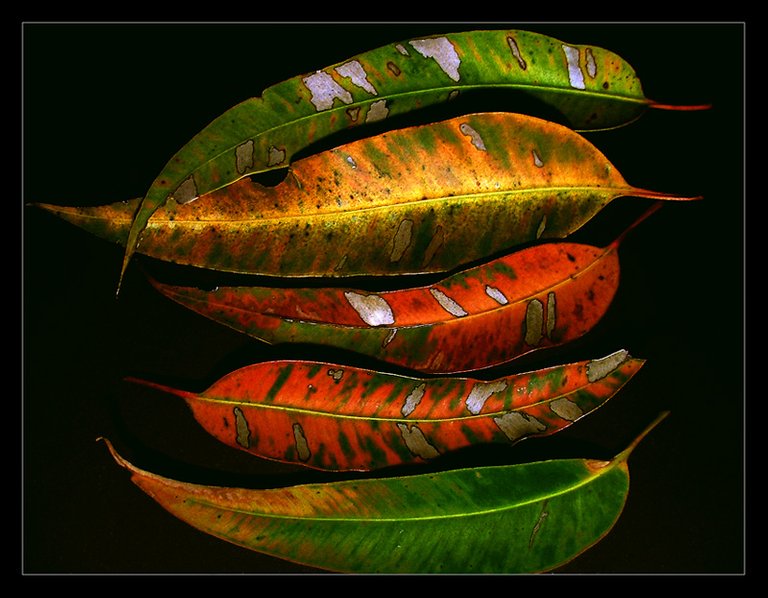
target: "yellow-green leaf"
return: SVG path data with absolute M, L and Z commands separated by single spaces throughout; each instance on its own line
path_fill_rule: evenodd
M 687 199 L 631 186 L 598 149 L 572 129 L 533 117 L 509 113 L 479 113 L 435 123 L 396 130 L 341 146 L 295 162 L 283 183 L 269 188 L 247 178 L 186 204 L 172 199 L 150 218 L 138 250 L 147 255 L 171 262 L 229 272 L 278 276 L 336 276 L 414 274 L 445 271 L 536 239 L 566 237 L 618 196 L 638 196 L 662 199 Z M 125 244 L 140 199 L 103 206 L 80 208 L 41 206 L 105 239 Z

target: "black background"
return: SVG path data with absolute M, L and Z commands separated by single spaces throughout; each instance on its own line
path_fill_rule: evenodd
M 651 111 L 637 122 L 617 130 L 586 134 L 632 185 L 705 198 L 697 203 L 668 203 L 628 237 L 621 246 L 622 283 L 608 314 L 586 338 L 565 348 L 536 354 L 493 372 L 499 375 L 604 355 L 623 347 L 648 363 L 606 406 L 556 436 L 508 446 L 481 447 L 449 456 L 417 471 L 564 457 L 609 458 L 624 448 L 661 410 L 672 414 L 646 438 L 630 459 L 631 487 L 625 510 L 609 535 L 558 573 L 739 574 L 745 570 L 744 507 L 744 27 L 740 24 L 557 24 L 543 23 L 135 25 L 28 23 L 23 27 L 23 204 L 34 201 L 73 205 L 95 205 L 141 196 L 168 159 L 211 120 L 235 104 L 287 78 L 320 69 L 385 44 L 424 35 L 485 27 L 508 27 L 538 31 L 568 42 L 606 47 L 633 64 L 648 97 L 665 103 L 714 105 L 708 112 Z M 167 300 L 150 287 L 143 272 L 192 279 L 199 273 L 135 257 L 117 300 L 115 292 L 123 251 L 30 206 L 22 209 L 23 255 L 23 469 L 21 571 L 28 574 L 179 573 L 307 573 L 315 570 L 229 545 L 179 522 L 136 488 L 97 438 L 107 436 L 127 459 L 152 472 L 193 482 L 262 487 L 351 477 L 313 472 L 257 459 L 219 444 L 198 427 L 182 401 L 122 380 L 133 374 L 198 392 L 233 369 L 265 359 L 302 358 L 372 365 L 351 355 L 309 347 L 269 347 L 207 320 Z M 607 244 L 652 203 L 638 198 L 618 198 L 573 237 L 597 245 Z M 490 95 L 467 108 L 519 110 L 536 109 L 521 97 Z

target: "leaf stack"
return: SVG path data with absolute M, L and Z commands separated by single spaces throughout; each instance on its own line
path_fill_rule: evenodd
M 611 162 L 577 131 L 615 128 L 635 121 L 649 108 L 672 108 L 646 98 L 632 66 L 611 51 L 518 30 L 492 30 L 440 35 L 395 42 L 328 67 L 283 81 L 223 113 L 172 156 L 143 197 L 95 207 L 39 206 L 105 240 L 126 247 L 120 279 L 135 252 L 177 265 L 260 278 L 258 284 L 209 290 L 151 279 L 155 288 L 173 301 L 265 343 L 337 348 L 381 362 L 382 371 L 323 361 L 272 360 L 233 371 L 199 393 L 143 380 L 131 380 L 184 399 L 198 423 L 221 443 L 261 458 L 325 471 L 364 472 L 408 464 L 415 467 L 461 449 L 552 435 L 599 408 L 637 374 L 644 362 L 623 349 L 604 357 L 499 376 L 482 373 L 534 351 L 564 345 L 588 335 L 609 309 L 619 285 L 618 245 L 626 232 L 605 248 L 565 240 L 620 196 L 669 201 L 695 199 L 630 185 Z M 553 570 L 579 555 L 609 532 L 623 509 L 629 485 L 626 461 L 639 438 L 612 460 L 569 459 L 257 490 L 203 486 L 164 478 L 135 467 L 108 445 L 117 462 L 130 471 L 134 482 L 172 514 L 206 533 L 253 550 L 331 571 L 407 573 L 528 572 Z M 480 89 L 533 96 L 562 117 L 560 123 L 512 111 L 472 112 L 365 136 L 368 125 L 408 114 L 417 121 L 423 107 L 445 105 Z M 336 132 L 359 129 L 359 139 L 294 160 L 322 140 L 331 144 Z M 270 187 L 255 176 L 279 168 L 286 177 Z M 414 372 L 409 376 L 384 371 L 390 365 Z M 365 277 L 365 288 L 337 281 Z

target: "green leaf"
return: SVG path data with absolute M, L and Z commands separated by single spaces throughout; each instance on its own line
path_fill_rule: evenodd
M 176 263 L 229 272 L 292 277 L 413 274 L 445 271 L 536 239 L 564 237 L 573 232 L 616 197 L 630 195 L 671 200 L 686 199 L 631 186 L 597 148 L 571 129 L 533 117 L 509 113 L 481 113 L 394 131 L 364 139 L 297 161 L 281 184 L 269 188 L 246 178 L 184 205 L 172 200 L 150 218 L 138 250 L 146 255 Z M 87 208 L 42 207 L 102 237 L 118 243 L 126 243 L 138 200 Z
M 344 481 L 259 490 L 203 486 L 164 478 L 136 467 L 118 455 L 108 443 L 116 461 L 131 472 L 134 483 L 175 516 L 206 533 L 235 544 L 287 560 L 334 571 L 369 573 L 512 573 L 549 571 L 568 562 L 602 539 L 611 529 L 623 510 L 629 488 L 628 456 L 643 436 L 664 417 L 664 413 L 627 448 L 612 460 L 564 459 L 517 465 L 455 470 L 411 476 Z
M 511 30 L 454 33 L 393 43 L 315 72 L 299 75 L 266 89 L 262 96 L 244 101 L 217 118 L 173 156 L 154 181 L 144 197 L 130 229 L 123 267 L 124 272 L 150 216 L 172 196 L 182 204 L 248 175 L 286 166 L 296 152 L 337 131 L 450 100 L 458 94 L 478 89 L 512 89 L 526 91 L 559 109 L 574 129 L 598 129 L 618 126 L 636 119 L 654 102 L 644 97 L 641 84 L 630 65 L 610 51 L 596 47 L 566 43 L 541 34 Z

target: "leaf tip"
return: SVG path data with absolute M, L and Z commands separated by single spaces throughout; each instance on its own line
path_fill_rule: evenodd
M 668 104 L 651 101 L 649 104 L 650 107 L 656 109 L 672 111 L 700 111 L 712 109 L 712 103 L 703 104 L 683 105 L 678 105 Z
M 100 436 L 96 438 L 96 442 L 104 442 L 106 445 L 113 459 L 122 467 L 129 470 L 133 470 L 133 468 L 126 460 L 122 458 L 114 447 L 112 443 L 109 439 L 105 437 Z
M 670 415 L 670 410 L 665 410 L 658 415 L 630 444 L 630 445 L 621 452 L 614 460 L 616 463 L 628 461 L 627 460 L 631 454 L 644 438 L 663 421 L 666 417 Z

